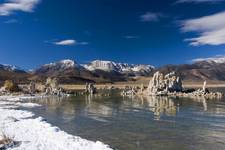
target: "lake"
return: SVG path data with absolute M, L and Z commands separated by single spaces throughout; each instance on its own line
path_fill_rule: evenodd
M 42 107 L 31 109 L 36 115 L 44 117 L 49 123 L 59 127 L 70 134 L 79 136 L 86 139 L 95 141 L 98 140 L 110 145 L 112 148 L 122 150 L 180 150 L 213 150 L 211 149 L 221 150 L 225 150 L 225 100 L 212 100 L 180 98 L 158 97 L 149 97 L 145 98 L 141 97 L 123 97 L 117 94 L 113 94 L 110 96 L 79 96 L 61 99 L 57 98 L 48 98 L 34 101 L 37 103 L 42 104 Z

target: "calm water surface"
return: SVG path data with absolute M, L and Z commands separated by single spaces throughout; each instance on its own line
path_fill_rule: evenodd
M 143 98 L 139 97 L 129 98 L 125 97 L 125 98 L 115 94 L 115 95 L 108 97 L 96 97 L 84 96 L 61 99 L 53 98 L 38 100 L 38 102 L 44 106 L 31 110 L 36 114 L 46 118 L 48 122 L 59 127 L 69 133 L 75 135 L 94 141 L 98 140 L 110 145 L 112 148 L 122 150 L 180 150 L 225 150 L 225 100 L 220 100 L 207 101 L 203 99 L 172 98 L 164 97 L 153 97 Z

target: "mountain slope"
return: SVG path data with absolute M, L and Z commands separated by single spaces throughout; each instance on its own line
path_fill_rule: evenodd
M 14 82 L 21 83 L 26 83 L 28 82 L 29 74 L 25 71 L 15 66 L 8 65 L 4 65 L 0 64 L 0 85 L 2 85 L 3 84 L 5 80 L 13 80 Z
M 37 69 L 31 74 L 33 75 L 32 79 L 37 80 L 43 81 L 44 80 L 48 77 L 57 77 L 61 83 L 76 83 L 95 82 L 109 82 L 120 81 L 124 81 L 125 79 L 122 75 L 116 72 L 108 72 L 100 70 L 93 71 L 93 72 L 88 70 L 84 67 L 72 60 L 64 60 L 57 62 L 44 65 Z
M 222 63 L 218 63 L 213 61 L 198 61 L 192 64 L 176 65 L 167 65 L 157 69 L 159 71 L 164 73 L 168 73 L 172 71 L 176 71 L 181 77 L 183 80 L 192 81 L 199 81 L 210 80 L 221 81 L 225 81 L 225 63 L 221 62 Z
M 85 82 L 92 82 L 94 81 L 88 78 L 92 77 L 92 74 L 84 69 L 78 64 L 74 61 L 70 60 L 63 60 L 58 62 L 47 64 L 46 64 L 40 67 L 32 72 L 32 79 L 34 80 L 38 80 L 43 81 L 47 79 L 45 78 L 52 77 L 57 77 L 61 83 L 71 83 L 78 82 L 76 83 Z

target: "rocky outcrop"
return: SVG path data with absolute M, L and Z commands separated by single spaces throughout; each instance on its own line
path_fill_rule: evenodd
M 169 91 L 170 92 L 181 92 L 183 89 L 181 80 L 179 76 L 178 75 L 177 77 L 175 72 L 172 72 L 164 76 L 162 73 L 158 72 L 157 72 L 152 76 L 154 77 L 150 80 L 149 85 L 146 92 L 147 92 L 148 95 L 167 95 Z
M 58 80 L 55 78 L 51 79 L 53 78 L 48 78 L 46 81 L 45 88 L 46 86 L 46 89 L 45 94 L 48 95 L 53 95 L 62 96 L 63 95 L 62 90 L 59 86 Z
M 96 89 L 93 83 L 86 83 L 85 92 L 88 94 L 95 94 L 96 93 Z
M 138 95 L 153 96 L 170 96 L 189 97 L 194 98 L 201 97 L 210 99 L 219 98 L 223 97 L 223 93 L 217 92 L 210 92 L 207 88 L 207 84 L 206 80 L 203 84 L 203 85 L 202 89 L 196 89 L 198 90 L 192 89 L 184 89 L 182 85 L 182 81 L 180 77 L 174 72 L 172 72 L 168 74 L 165 75 L 159 72 L 157 72 L 152 76 L 154 77 L 150 80 L 148 88 L 146 90 L 142 85 L 137 92 L 134 92 Z M 129 93 L 133 91 L 131 90 L 127 90 L 129 91 L 125 93 Z M 122 93 L 123 95 L 127 95 L 123 92 Z
M 210 99 L 217 98 L 221 98 L 223 97 L 223 93 L 219 92 L 210 92 L 207 88 L 207 83 L 208 82 L 204 81 L 202 89 L 195 90 L 191 92 L 186 92 L 187 90 L 183 92 L 179 93 L 176 94 L 179 96 L 186 97 L 190 97 L 195 98 L 202 97 Z
M 29 85 L 29 92 L 30 94 L 34 94 L 36 91 L 36 86 L 34 81 L 31 81 Z
M 168 95 L 171 93 L 178 92 L 182 92 L 183 90 L 181 78 L 178 76 L 177 76 L 175 72 L 172 72 L 168 74 L 164 75 L 162 73 L 158 72 L 156 72 L 153 76 L 153 77 L 150 81 L 148 86 L 146 90 L 143 85 L 143 84 L 138 88 L 132 88 L 126 89 L 120 94 L 125 95 L 133 95 L 137 94 L 146 95 Z
M 126 87 L 125 88 L 122 92 L 121 95 L 124 96 L 133 96 L 137 94 L 138 92 L 138 88 L 128 86 Z M 143 90 L 144 86 L 143 88 L 141 84 L 141 88 L 140 91 L 144 91 Z

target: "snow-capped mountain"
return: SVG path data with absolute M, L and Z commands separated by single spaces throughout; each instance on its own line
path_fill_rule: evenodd
M 18 67 L 13 65 L 4 64 L 0 64 L 0 70 L 2 70 L 14 72 L 25 72 L 25 71 Z
M 26 71 L 23 70 L 18 67 L 12 65 L 0 64 L 0 85 L 2 85 L 3 84 L 5 80 L 12 80 L 14 81 L 23 84 L 21 83 L 26 83 L 27 79 L 28 79 L 29 75 Z
M 64 82 L 70 83 L 79 81 L 85 82 L 89 81 L 98 82 L 108 82 L 121 81 L 125 81 L 130 76 L 142 76 L 149 75 L 150 73 L 153 69 L 153 67 L 149 65 L 131 65 L 123 63 L 117 63 L 110 61 L 101 61 L 97 60 L 92 62 L 88 64 L 81 65 L 72 60 L 62 60 L 57 62 L 46 64 L 33 71 L 32 73 L 38 80 L 41 78 L 52 77 L 56 77 L 63 81 Z
M 66 59 L 67 60 L 63 60 L 56 62 L 52 63 L 43 65 L 42 67 L 52 68 L 63 69 L 74 68 L 79 66 L 76 62 L 72 60 Z
M 46 64 L 41 66 L 37 69 L 35 69 L 32 73 L 33 77 L 37 80 L 44 80 L 49 77 L 56 77 L 63 83 L 71 83 L 88 82 L 93 77 L 92 73 L 88 71 L 73 60 L 65 59 L 67 60 L 62 60 L 57 62 Z
M 60 61 L 48 64 L 46 64 L 35 70 L 35 72 L 40 72 L 53 71 L 57 71 L 57 72 L 66 70 L 71 69 L 84 70 L 92 72 L 94 72 L 97 70 L 99 70 L 107 72 L 113 72 L 111 71 L 117 72 L 122 74 L 127 73 L 149 73 L 153 71 L 154 67 L 150 65 L 136 65 L 124 63 L 116 63 L 112 61 L 107 61 L 97 60 L 93 61 L 88 64 L 85 64 L 81 65 L 72 60 L 62 60 Z
M 200 58 L 192 60 L 195 62 L 200 62 L 204 61 L 210 63 L 217 63 L 222 64 L 220 63 L 225 63 L 225 55 L 218 55 L 218 56 L 206 58 Z
M 42 73 L 48 74 L 63 73 L 65 71 L 73 71 L 71 70 L 77 69 L 81 67 L 79 64 L 72 60 L 66 59 L 67 60 L 62 60 L 57 62 L 46 64 L 43 65 L 37 69 L 32 72 L 37 73 L 39 74 Z
M 123 74 L 126 73 L 149 73 L 153 71 L 154 67 L 150 65 L 138 65 L 123 63 L 116 63 L 112 61 L 95 60 L 88 64 L 83 65 L 83 67 L 90 71 L 94 71 L 99 70 L 110 72 L 113 71 L 118 72 Z
M 124 73 L 129 72 L 138 72 L 136 73 L 140 72 L 144 72 L 149 73 L 153 71 L 154 69 L 154 67 L 150 65 L 141 65 L 143 64 L 138 65 L 130 64 L 122 63 L 118 63 L 117 65 L 120 71 L 120 72 Z
M 94 61 L 93 61 L 89 64 L 87 64 L 83 65 L 83 67 L 90 71 L 100 70 L 107 71 L 112 71 L 117 70 L 116 63 L 115 63 L 111 61 L 104 61 L 96 60 Z

